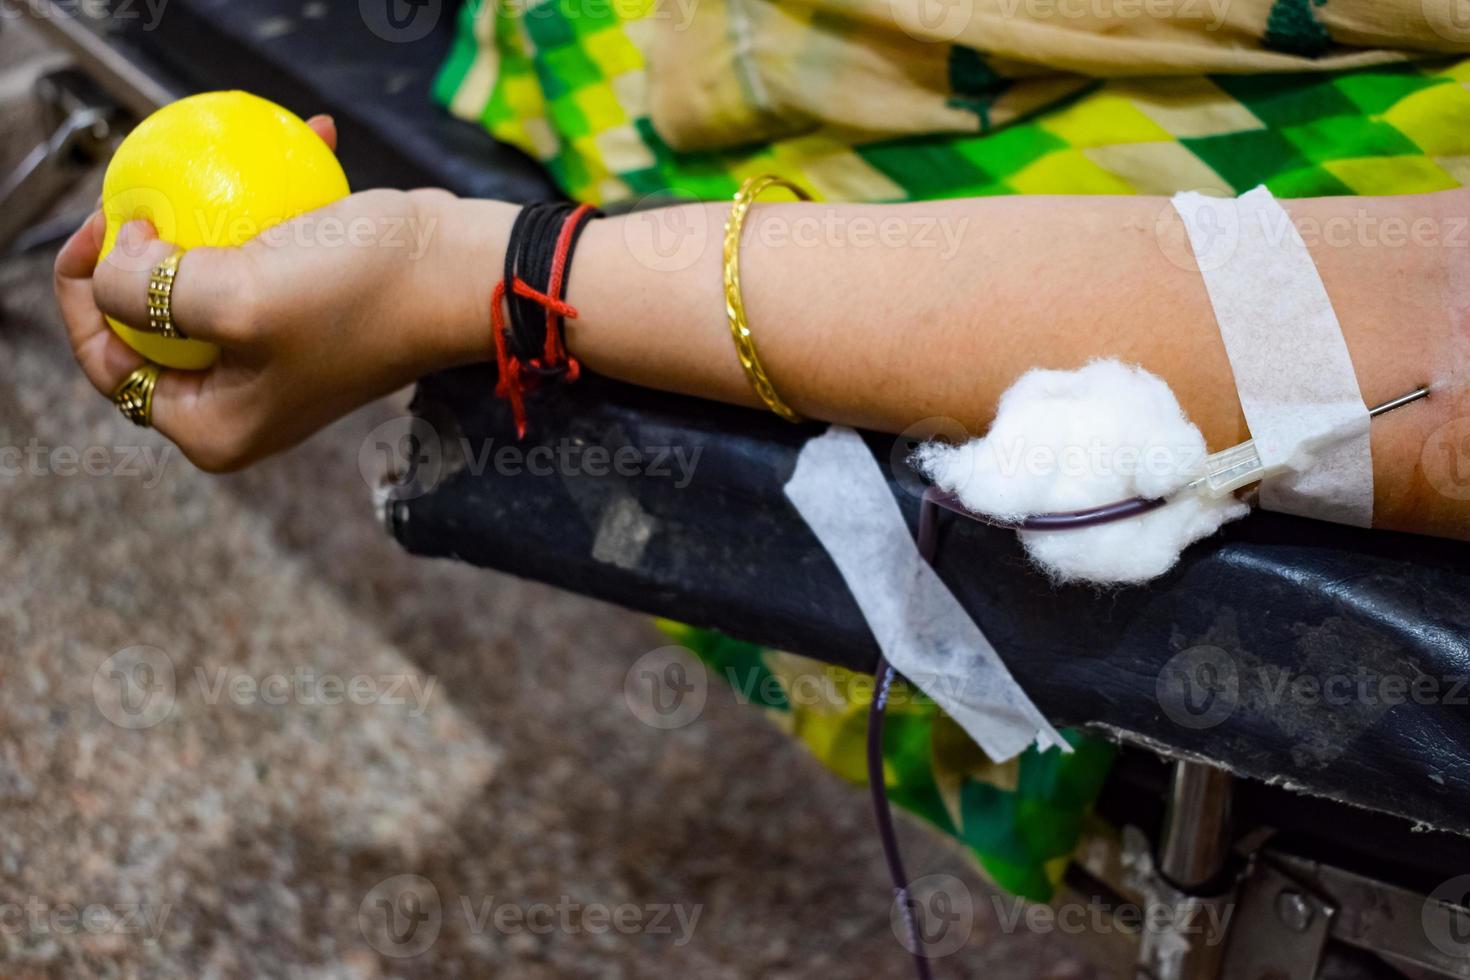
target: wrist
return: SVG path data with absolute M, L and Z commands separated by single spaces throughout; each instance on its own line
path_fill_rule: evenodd
M 504 202 L 459 198 L 437 192 L 423 195 L 417 203 L 421 228 L 430 243 L 416 264 L 422 272 L 414 294 L 423 297 L 428 316 L 423 340 L 432 369 L 443 369 L 493 358 L 490 318 L 490 297 L 495 283 L 501 276 L 507 240 L 518 207 Z

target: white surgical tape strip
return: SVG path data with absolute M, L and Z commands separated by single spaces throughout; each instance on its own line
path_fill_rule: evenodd
M 1264 466 L 1280 471 L 1261 483 L 1261 504 L 1266 509 L 1363 527 L 1372 526 L 1373 482 L 1368 413 L 1337 317 L 1310 254 L 1286 211 L 1263 186 L 1234 200 L 1213 198 L 1190 192 L 1174 196 L 1173 205 L 1183 219 L 1225 343 L 1245 417 Z
M 804 446 L 784 491 L 833 559 L 889 663 L 939 704 L 995 762 L 1007 761 L 1030 746 L 1070 748 L 1021 689 L 982 632 L 920 554 L 876 460 L 858 433 L 836 425 Z

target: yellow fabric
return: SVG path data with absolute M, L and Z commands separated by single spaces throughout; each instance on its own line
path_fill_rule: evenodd
M 819 131 L 853 143 L 900 135 L 987 131 L 1054 103 L 1096 78 L 1343 70 L 1404 59 L 1409 56 L 1470 50 L 1470 20 L 1457 15 L 1456 0 L 803 0 L 661 0 L 647 18 L 650 116 L 662 140 L 678 151 L 766 142 Z

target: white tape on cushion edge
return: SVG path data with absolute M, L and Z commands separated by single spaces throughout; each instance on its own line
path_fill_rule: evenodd
M 1264 465 L 1288 468 L 1261 483 L 1261 505 L 1266 509 L 1363 527 L 1372 526 L 1373 483 L 1369 417 L 1338 319 L 1310 254 L 1286 211 L 1263 186 L 1235 199 L 1211 198 L 1191 191 L 1174 196 L 1172 203 L 1184 221 L 1232 367 L 1242 408 Z
M 858 434 L 849 428 L 833 426 L 804 446 L 784 491 L 834 561 L 889 663 L 942 707 L 996 763 L 1008 760 L 1032 745 L 1070 749 L 1018 685 L 980 629 L 922 557 L 874 456 Z

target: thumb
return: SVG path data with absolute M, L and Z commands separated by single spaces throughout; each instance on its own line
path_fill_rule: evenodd
M 237 345 L 245 338 L 241 299 L 251 294 L 248 284 L 254 276 L 253 265 L 240 249 L 200 247 L 186 251 L 178 263 L 169 308 L 175 326 L 189 338 L 229 346 Z M 177 246 L 158 238 L 151 225 L 140 220 L 124 225 L 113 248 L 99 265 L 93 277 L 93 294 L 98 310 L 138 330 L 149 331 L 148 301 L 149 281 L 153 269 L 177 250 Z

